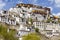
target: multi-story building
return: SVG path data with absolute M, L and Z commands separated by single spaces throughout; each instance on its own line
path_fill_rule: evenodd
M 50 31 L 50 34 L 53 33 L 53 35 L 56 35 L 54 33 L 56 33 L 57 31 L 60 32 L 59 28 L 60 29 L 59 27 L 59 24 L 55 24 L 51 22 L 51 23 L 46 23 L 46 20 L 49 19 L 49 18 L 52 19 L 52 21 L 57 21 L 58 19 L 56 19 L 56 17 L 53 16 L 51 17 L 50 8 L 47 8 L 47 7 L 37 6 L 32 4 L 23 4 L 22 2 L 21 4 L 17 4 L 16 7 L 13 8 L 11 8 L 8 11 L 4 11 L 4 10 L 0 12 L 0 22 L 3 22 L 7 24 L 9 24 L 10 27 L 12 28 L 13 25 L 13 28 L 17 29 L 18 30 L 18 33 L 20 35 L 21 34 L 22 35 L 22 34 L 26 34 L 27 33 L 28 34 L 30 31 L 29 30 L 33 28 L 28 29 L 27 27 L 30 26 L 31 27 L 33 25 L 35 28 L 39 28 L 39 31 L 44 34 L 44 32 L 43 31 L 45 31 L 46 36 L 47 34 L 49 34 Z M 31 18 L 32 19 L 32 22 L 33 24 L 32 25 L 29 25 L 26 23 L 29 22 L 31 24 L 31 22 L 30 22 L 31 20 L 29 20 Z M 28 26 L 25 26 L 25 25 L 28 25 Z M 18 28 L 15 27 L 18 27 Z M 19 25 L 17 26 L 17 25 Z M 21 33 L 23 33 L 21 34 Z M 19 29 L 19 30 L 18 30 Z
M 59 35 L 60 29 L 59 31 L 60 27 L 59 28 L 60 25 L 58 24 L 51 23 L 47 23 L 36 21 L 34 21 L 33 24 L 35 27 L 36 28 L 38 28 L 40 33 L 43 34 L 44 34 L 49 37 L 53 36 L 54 35 Z

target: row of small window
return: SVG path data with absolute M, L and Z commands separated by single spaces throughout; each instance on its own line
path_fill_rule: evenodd
M 35 23 L 38 24 L 43 24 L 45 23 L 37 22 Z

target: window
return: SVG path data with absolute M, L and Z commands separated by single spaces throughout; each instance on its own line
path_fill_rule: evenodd
M 24 13 L 23 16 L 25 15 Z
M 23 10 L 21 11 L 25 12 L 27 11 Z
M 37 21 L 37 16 L 36 19 Z
M 24 18 L 22 18 L 22 22 L 24 22 Z
M 21 6 L 18 6 L 18 8 L 21 8 Z
M 7 11 L 2 12 L 5 14 L 6 12 Z

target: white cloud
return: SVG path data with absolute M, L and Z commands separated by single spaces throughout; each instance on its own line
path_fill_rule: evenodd
M 58 16 L 60 16 L 60 12 L 55 14 L 54 12 L 53 15 Z
M 54 12 L 52 15 L 56 15 Z
M 26 1 L 30 4 L 39 5 L 37 1 L 39 0 L 28 0 Z
M 24 3 L 21 1 L 19 2 L 17 3 Z
M 33 4 L 38 5 L 37 2 L 39 0 L 28 0 L 26 1 L 30 4 Z M 18 3 L 24 3 L 23 0 L 19 0 Z
M 60 7 L 60 0 L 47 0 L 50 1 L 52 4 L 54 2 L 55 7 Z
M 55 1 L 53 0 L 47 0 L 51 2 L 51 4 Z
M 53 8 L 51 7 L 47 7 L 51 9 L 52 12 Z
M 37 0 L 33 0 L 32 3 L 35 4 L 37 3 Z
M 23 3 L 23 0 L 18 0 L 18 3 Z
M 60 0 L 55 0 L 55 5 L 56 7 L 60 7 Z
M 58 15 L 56 16 L 60 16 L 60 12 L 56 14 Z
M 1 0 L 0 1 L 0 10 L 4 8 L 3 7 L 7 4 L 5 3 Z

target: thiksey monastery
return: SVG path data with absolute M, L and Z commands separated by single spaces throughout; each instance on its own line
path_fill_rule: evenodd
M 13 29 L 17 30 L 17 37 L 22 37 L 24 35 L 28 34 L 30 32 L 35 32 L 34 29 L 34 28 L 38 28 L 40 33 L 46 35 L 44 36 L 50 37 L 54 35 L 59 35 L 60 29 L 59 25 L 60 27 L 60 18 L 56 16 L 52 15 L 51 10 L 50 8 L 46 7 L 39 6 L 31 4 L 27 4 L 21 3 L 19 4 L 18 4 L 14 7 L 13 7 L 8 10 L 1 10 L 0 13 L 0 23 L 4 23 L 8 25 L 9 25 L 9 29 Z

